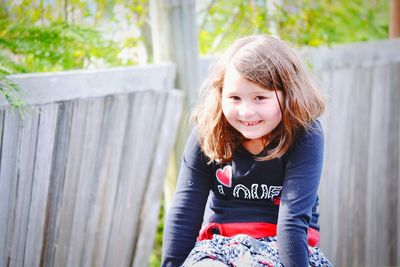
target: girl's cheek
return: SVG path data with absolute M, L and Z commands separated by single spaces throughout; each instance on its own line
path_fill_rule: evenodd
M 229 104 L 230 103 L 226 103 L 224 100 L 222 103 L 222 111 L 225 116 L 225 117 L 229 117 L 229 115 L 232 111 L 231 112 L 232 108 Z

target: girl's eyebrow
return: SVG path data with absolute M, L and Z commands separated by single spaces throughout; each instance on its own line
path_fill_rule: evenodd
M 272 94 L 275 92 L 271 90 L 267 90 L 263 89 L 264 90 L 258 90 L 255 92 L 252 93 L 254 94 Z

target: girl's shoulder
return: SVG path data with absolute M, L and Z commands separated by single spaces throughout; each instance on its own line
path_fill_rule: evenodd
M 322 125 L 319 120 L 313 120 L 307 128 L 300 131 L 296 134 L 296 138 L 291 147 L 287 152 L 285 156 L 288 157 L 293 154 L 304 154 L 305 157 L 309 152 L 319 151 L 323 151 L 324 141 L 324 134 Z
M 318 140 L 324 137 L 323 128 L 321 122 L 318 120 L 314 120 L 309 123 L 309 124 L 306 129 L 303 129 L 298 132 L 294 143 L 303 142 L 307 141 L 308 142 L 309 142 L 315 139 Z
M 207 163 L 209 160 L 202 150 L 199 141 L 198 130 L 194 126 L 187 139 L 183 155 L 183 160 L 187 165 L 191 166 L 195 166 L 202 165 L 200 166 L 208 165 Z

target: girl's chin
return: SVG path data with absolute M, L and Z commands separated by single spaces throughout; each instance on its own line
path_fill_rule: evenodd
M 243 133 L 243 132 L 241 133 L 243 137 L 250 141 L 252 140 L 256 140 L 261 139 L 266 135 L 255 134 L 251 134 Z

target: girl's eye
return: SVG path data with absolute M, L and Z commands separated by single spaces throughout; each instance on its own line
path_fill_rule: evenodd
M 258 96 L 254 99 L 257 101 L 261 101 L 267 98 L 263 96 Z
M 236 102 L 236 101 L 240 101 L 240 97 L 236 96 L 231 96 L 230 99 Z

